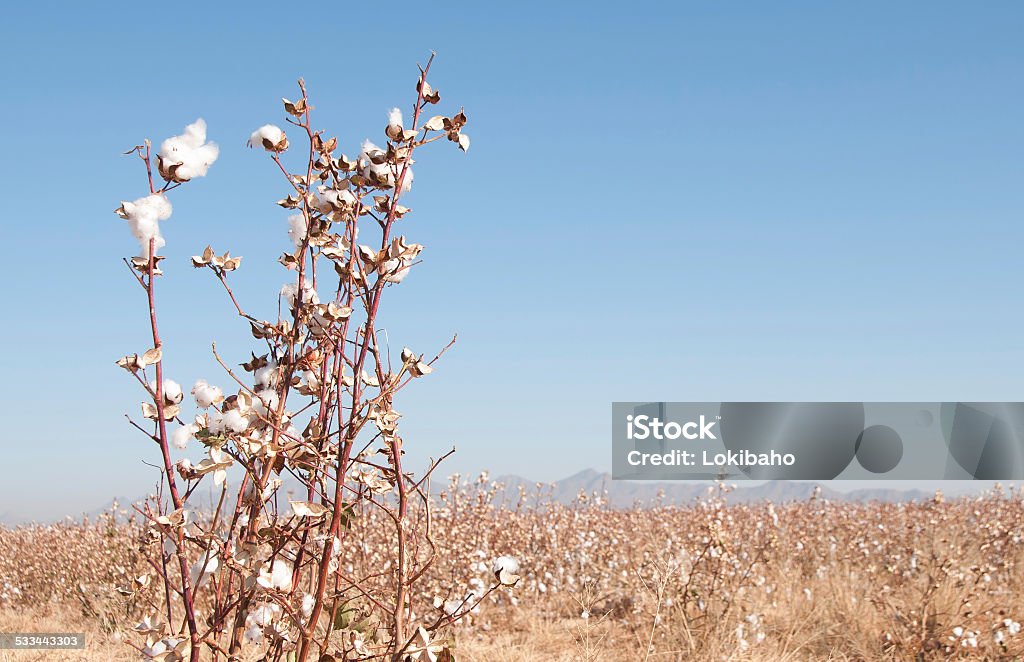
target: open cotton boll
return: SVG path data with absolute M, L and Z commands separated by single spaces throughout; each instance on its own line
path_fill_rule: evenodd
M 387 163 L 376 164 L 369 161 L 363 169 L 363 176 L 369 179 L 374 178 L 381 181 L 388 182 L 392 172 L 392 166 Z
M 183 394 L 182 387 L 176 381 L 169 379 L 164 379 L 162 392 L 165 400 L 173 404 L 179 404 L 183 399 Z M 156 381 L 151 379 L 149 385 L 154 394 L 156 391 Z
M 302 615 L 307 619 L 311 614 L 315 605 L 315 599 L 312 595 L 307 593 L 303 596 L 300 607 Z
M 244 638 L 248 643 L 257 644 L 261 643 L 264 637 L 263 630 L 259 625 L 249 625 L 244 632 Z
M 132 202 L 123 202 L 122 207 L 129 221 L 136 219 L 151 219 L 155 221 L 160 221 L 167 220 L 171 215 L 173 210 L 169 199 L 165 196 L 161 194 L 155 193 L 136 200 Z
M 161 248 L 166 244 L 159 231 L 159 221 L 167 220 L 172 215 L 172 205 L 164 195 L 158 194 L 153 194 L 130 202 L 123 202 L 118 212 L 128 223 L 133 235 L 138 240 L 141 250 L 141 257 L 149 259 L 150 242 L 153 241 L 155 250 Z
M 188 424 L 180 427 L 172 433 L 171 440 L 171 444 L 176 448 L 180 450 L 185 450 L 187 447 L 189 442 L 198 430 L 197 426 L 194 424 Z
M 197 405 L 201 408 L 208 408 L 214 404 L 218 404 L 224 400 L 223 392 L 219 387 L 209 385 L 203 378 L 196 381 L 191 392 L 195 398 Z
M 351 191 L 346 189 L 338 190 L 320 186 L 315 197 L 315 207 L 321 212 L 325 214 L 329 214 L 337 210 L 345 210 L 350 208 L 355 205 L 358 199 Z
M 297 249 L 301 246 L 307 235 L 308 231 L 306 219 L 303 214 L 295 214 L 288 217 L 288 233 L 289 237 Z
M 182 387 L 176 382 L 169 379 L 165 379 L 163 385 L 163 394 L 166 399 L 176 404 L 181 402 L 183 399 L 183 394 Z
M 492 572 L 498 572 L 505 570 L 511 572 L 517 572 L 519 569 L 519 563 L 514 557 L 506 556 L 499 556 L 492 562 Z
M 264 603 L 255 609 L 249 612 L 246 617 L 246 624 L 250 626 L 263 627 L 271 625 L 275 618 L 281 614 L 281 607 L 275 603 Z
M 253 410 L 265 418 L 269 418 L 271 412 L 276 410 L 279 403 L 279 396 L 275 390 L 267 388 L 256 392 L 256 398 L 253 402 Z
M 218 409 L 212 409 L 206 416 L 206 422 L 209 433 L 213 435 L 218 435 L 223 433 L 225 429 L 224 415 Z
M 411 165 L 398 164 L 395 169 L 395 185 L 397 185 L 398 178 L 402 176 L 403 166 L 405 169 L 405 175 L 402 183 L 401 192 L 406 193 L 410 191 L 413 183 L 414 175 Z
M 207 558 L 206 556 L 201 557 L 192 567 L 191 576 L 193 587 L 200 587 L 216 572 L 219 567 L 219 558 L 215 555 L 211 555 Z
M 200 118 L 193 123 L 185 127 L 184 134 L 167 139 L 162 143 L 158 156 L 158 168 L 161 175 L 167 181 L 183 182 L 206 175 L 210 167 L 219 156 L 219 148 L 215 143 L 206 142 L 207 128 L 204 120 Z
M 143 659 L 151 660 L 162 659 L 175 659 L 176 655 L 180 657 L 176 650 L 183 640 L 179 638 L 170 637 L 166 637 L 160 640 L 150 643 L 140 649 L 141 654 Z
M 498 580 L 503 585 L 514 585 L 519 578 L 518 574 L 520 567 L 518 560 L 511 556 L 503 555 L 494 559 L 492 563 L 492 571 Z
M 258 386 L 264 389 L 268 388 L 276 384 L 278 380 L 278 373 L 276 361 L 270 360 L 265 367 L 257 369 L 254 373 L 254 378 Z
M 248 144 L 250 148 L 261 147 L 267 151 L 280 152 L 288 148 L 288 141 L 286 135 L 283 130 L 274 125 L 267 124 L 260 127 L 251 134 Z
M 411 258 L 395 258 L 382 262 L 378 270 L 384 280 L 391 283 L 401 283 L 410 272 L 413 261 Z
M 404 193 L 410 192 L 414 178 L 413 170 L 410 164 L 403 163 L 393 164 L 387 162 L 378 164 L 368 162 L 363 169 L 362 175 L 368 179 L 375 179 L 388 187 L 392 188 L 397 187 L 398 180 L 402 177 L 403 168 L 405 172 L 402 182 L 401 192 Z
M 403 115 L 401 110 L 397 107 L 389 110 L 388 115 L 388 127 L 397 127 L 401 128 L 403 125 Z
M 296 304 L 296 299 L 298 292 L 298 283 L 288 283 L 282 287 L 280 294 L 288 303 L 290 307 L 294 308 Z M 304 304 L 319 304 L 320 300 L 316 292 L 312 287 L 310 283 L 305 282 L 303 286 L 303 291 L 302 300 Z
M 278 559 L 273 561 L 272 564 L 265 564 L 261 570 L 257 581 L 262 587 L 277 589 L 282 591 L 286 591 L 290 590 L 292 584 L 293 566 L 285 560 Z
M 386 152 L 369 140 L 364 140 L 358 162 L 361 169 L 361 175 L 365 178 L 381 182 L 388 187 L 396 187 L 404 169 L 406 173 L 402 182 L 401 192 L 408 192 L 411 188 L 414 177 L 411 160 L 398 163 L 391 163 L 385 160 Z
M 361 160 L 370 161 L 375 159 L 379 160 L 387 153 L 369 139 L 367 139 L 362 142 L 360 158 Z
M 229 409 L 223 416 L 223 423 L 226 428 L 236 433 L 243 433 L 249 428 L 249 420 L 245 417 L 236 409 Z
M 130 227 L 132 232 L 140 246 L 140 257 L 147 260 L 150 258 L 150 249 L 157 252 L 165 246 L 166 242 L 160 232 L 157 222 L 151 218 L 144 217 L 134 221 L 129 221 Z

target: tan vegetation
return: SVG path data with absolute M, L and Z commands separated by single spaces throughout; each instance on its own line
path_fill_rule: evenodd
M 439 622 L 494 583 L 491 558 L 509 550 L 521 563 L 517 585 L 490 592 L 464 619 L 437 630 L 435 639 L 452 643 L 460 660 L 850 660 L 1017 659 L 1024 654 L 1024 575 L 1020 571 L 1024 544 L 1024 502 L 1020 493 L 997 490 L 982 497 L 903 504 L 849 504 L 816 499 L 790 504 L 725 505 L 723 485 L 692 506 L 610 510 L 599 494 L 583 495 L 572 505 L 556 504 L 541 487 L 508 503 L 496 503 L 499 487 L 482 477 L 471 483 L 451 483 L 431 508 L 438 556 L 411 599 L 411 611 L 424 622 Z M 138 550 L 147 526 L 124 509 L 93 521 L 0 529 L 0 630 L 83 630 L 91 634 L 86 656 L 59 659 L 127 659 L 138 655 L 116 640 L 128 637 L 160 585 L 133 588 L 132 579 L 148 571 Z M 354 514 L 343 539 L 349 564 L 339 572 L 366 587 L 369 599 L 388 590 L 382 574 L 393 555 L 394 531 L 383 525 L 381 510 L 365 505 Z M 337 636 L 346 637 L 364 628 L 355 610 L 337 623 Z M 40 654 L 6 652 L 0 659 L 58 659 Z M 197 618 L 203 623 L 205 605 L 198 605 Z

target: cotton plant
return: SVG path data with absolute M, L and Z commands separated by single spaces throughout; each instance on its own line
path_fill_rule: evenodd
M 149 140 L 132 150 L 145 164 L 149 192 L 117 208 L 139 245 L 139 254 L 126 261 L 146 297 L 152 347 L 117 361 L 146 391 L 141 421 L 129 416 L 132 425 L 156 445 L 161 459 L 162 489 L 139 510 L 149 523 L 146 548 L 153 577 L 146 585 L 153 610 L 134 644 L 145 658 L 165 660 L 257 656 L 267 660 L 434 659 L 448 651 L 452 639 L 443 631 L 480 606 L 486 597 L 518 584 L 519 562 L 509 556 L 497 556 L 486 580 L 475 576 L 458 609 L 421 602 L 413 588 L 435 561 L 432 527 L 409 509 L 430 508 L 426 479 L 441 460 L 434 460 L 419 478 L 407 470 L 396 395 L 415 380 L 427 377 L 453 341 L 429 356 L 406 347 L 393 356 L 377 317 L 390 287 L 406 287 L 425 247 L 404 234 L 411 210 L 402 199 L 413 190 L 415 154 L 427 144 L 444 139 L 467 151 L 466 113 L 429 115 L 441 96 L 427 81 L 430 61 L 420 71 L 410 112 L 394 107 L 386 113 L 383 137 L 361 141 L 347 157 L 339 140 L 314 127 L 305 84 L 299 80 L 299 100 L 283 99 L 284 122 L 263 124 L 251 132 L 246 144 L 283 174 L 283 196 L 276 204 L 287 212 L 277 239 L 286 247 L 274 266 L 287 274 L 272 301 L 276 317 L 255 316 L 236 297 L 232 284 L 243 258 L 208 246 L 191 257 L 193 268 L 207 270 L 258 346 L 237 364 L 230 353 L 214 345 L 213 358 L 224 374 L 217 381 L 199 375 L 189 391 L 164 375 L 164 347 L 158 328 L 157 284 L 162 282 L 166 223 L 172 215 L 171 192 L 210 174 L 220 152 L 200 118 L 163 142 L 154 155 Z M 352 522 L 375 511 L 388 513 L 385 571 L 368 578 L 353 575 L 352 554 L 370 551 L 352 545 Z M 213 508 L 191 503 L 204 493 L 213 495 Z M 174 234 L 173 242 L 196 241 Z

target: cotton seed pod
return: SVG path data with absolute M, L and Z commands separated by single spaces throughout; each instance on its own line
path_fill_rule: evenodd
M 250 148 L 261 147 L 266 151 L 278 153 L 288 150 L 289 144 L 286 134 L 279 127 L 268 124 L 259 128 L 251 134 L 248 144 Z

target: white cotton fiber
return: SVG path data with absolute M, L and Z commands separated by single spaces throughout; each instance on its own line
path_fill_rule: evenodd
M 178 181 L 186 181 L 206 175 L 210 167 L 218 159 L 219 149 L 215 143 L 206 142 L 206 122 L 201 117 L 186 127 L 183 134 L 166 139 L 162 144 L 158 155 L 161 174 L 167 179 Z

